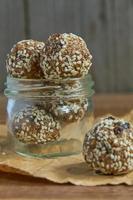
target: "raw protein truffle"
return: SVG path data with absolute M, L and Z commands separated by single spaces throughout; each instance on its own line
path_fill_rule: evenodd
M 71 33 L 68 34 L 66 33 L 62 34 L 54 34 L 48 38 L 46 42 L 45 47 L 42 52 L 40 65 L 41 65 L 44 75 L 45 78 L 53 79 L 64 78 L 69 78 L 82 77 L 87 74 L 89 70 L 91 65 L 91 61 L 92 57 L 83 39 L 80 37 Z
M 85 115 L 87 111 L 88 107 L 88 99 L 84 98 L 82 99 L 74 99 L 64 100 L 62 99 L 56 102 L 51 103 L 51 105 L 49 111 L 54 116 L 60 121 L 62 121 L 66 123 L 68 123 L 78 121 L 82 119 Z
M 34 79 L 43 78 L 43 74 L 42 70 L 40 66 L 40 54 L 45 45 L 43 42 L 36 41 L 32 40 L 23 40 L 14 45 L 10 52 L 7 56 L 6 64 L 7 72 L 10 77 L 17 78 Z
M 110 116 L 103 118 L 86 134 L 83 146 L 83 154 L 86 162 L 97 172 L 104 173 L 102 174 L 117 175 L 127 173 L 133 170 L 133 126 L 129 123 L 121 119 L 118 119 L 114 117 Z
M 21 142 L 28 144 L 43 144 L 54 141 L 58 140 L 60 136 L 60 125 L 58 121 L 54 120 L 54 119 L 51 115 L 46 113 L 45 110 L 38 106 L 27 106 L 16 113 L 13 119 L 12 131 L 16 138 Z

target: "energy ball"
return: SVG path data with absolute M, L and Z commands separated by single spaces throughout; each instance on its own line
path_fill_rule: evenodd
M 21 142 L 28 144 L 43 144 L 54 141 L 58 140 L 60 136 L 60 125 L 58 121 L 54 120 L 54 118 L 49 114 L 47 114 L 45 110 L 38 106 L 28 106 L 18 111 L 20 112 L 16 113 L 13 119 L 13 125 L 12 129 L 13 133 L 17 139 Z
M 110 175 L 117 175 L 127 173 L 133 170 L 133 127 L 130 123 L 125 121 L 122 119 L 118 119 L 114 117 L 110 116 L 107 116 L 109 117 L 103 118 L 86 134 L 83 146 L 83 154 L 86 162 L 97 172 Z
M 62 99 L 56 102 L 53 102 L 50 107 L 49 112 L 51 112 L 53 116 L 54 116 L 60 121 L 64 121 L 62 122 L 68 123 L 78 121 L 82 119 L 85 115 L 87 111 L 88 107 L 88 99 L 84 98 L 86 99 L 74 99 L 64 100 Z
M 84 40 L 80 37 L 71 33 L 68 34 L 66 33 L 62 34 L 54 34 L 48 38 L 48 39 L 42 52 L 40 65 L 41 65 L 44 75 L 45 78 L 53 79 L 64 78 L 69 78 L 82 77 L 87 74 L 91 65 L 91 61 L 92 57 L 88 49 Z
M 42 42 L 31 40 L 23 40 L 15 44 L 11 50 L 10 54 L 7 55 L 6 66 L 8 75 L 11 77 L 16 78 L 32 79 L 36 79 L 43 78 L 43 74 L 42 70 L 40 66 L 40 53 L 44 47 L 46 45 Z

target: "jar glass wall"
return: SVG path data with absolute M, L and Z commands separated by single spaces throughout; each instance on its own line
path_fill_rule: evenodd
M 21 79 L 7 78 L 7 87 L 4 94 L 8 97 L 7 111 L 8 115 L 7 123 L 8 127 L 8 138 L 13 149 L 18 153 L 22 155 L 42 157 L 49 157 L 69 155 L 76 154 L 81 152 L 84 136 L 88 129 L 90 123 L 92 123 L 93 118 L 93 114 L 92 97 L 94 92 L 93 87 L 93 82 L 90 75 L 82 78 L 59 80 L 31 80 Z

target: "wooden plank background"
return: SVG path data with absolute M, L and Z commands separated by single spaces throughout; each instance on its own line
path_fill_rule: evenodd
M 10 51 L 9 50 L 16 41 L 23 39 L 31 38 L 39 40 L 46 40 L 49 34 L 56 32 L 72 32 L 81 35 L 86 41 L 89 48 L 93 55 L 93 61 L 92 72 L 95 83 L 95 88 L 97 92 L 132 92 L 133 88 L 133 0 L 55 0 L 20 0 L 22 1 L 14 0 L 0 0 L 0 77 L 0 91 L 3 91 L 6 74 L 5 65 L 6 54 Z
M 0 0 L 0 90 L 1 92 L 4 88 L 4 83 L 6 78 L 6 74 L 5 63 L 6 55 L 9 51 L 13 44 L 22 39 L 25 37 L 25 30 L 24 11 L 24 6 L 23 1 L 13 0 L 15 1 L 7 0 Z

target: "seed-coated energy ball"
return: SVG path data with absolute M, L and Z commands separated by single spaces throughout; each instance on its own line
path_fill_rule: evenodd
M 74 99 L 64 100 L 62 99 L 56 102 L 53 102 L 50 107 L 49 112 L 53 114 L 52 115 L 56 117 L 57 119 L 66 123 L 74 122 L 82 119 L 85 115 L 87 111 L 88 107 L 88 99 L 84 98 L 85 99 Z
M 42 52 L 41 60 L 40 64 L 43 70 L 44 76 L 46 78 L 51 78 L 49 79 L 56 78 L 70 78 L 81 77 L 87 74 L 91 65 L 91 61 L 92 57 L 83 39 L 80 37 L 71 33 L 68 34 L 66 33 L 62 34 L 54 34 L 48 38 L 48 39 Z
M 86 161 L 96 172 L 100 172 L 104 174 L 117 175 L 127 173 L 133 170 L 133 126 L 129 123 L 121 119 L 118 119 L 114 117 L 110 116 L 103 118 L 86 134 L 83 146 L 83 154 Z
M 32 40 L 22 40 L 13 46 L 10 53 L 7 55 L 6 66 L 8 75 L 12 77 L 17 78 L 34 79 L 43 78 L 43 74 L 42 70 L 40 66 L 40 53 L 44 47 L 45 46 L 43 42 L 36 41 Z
M 51 115 L 46 113 L 45 110 L 38 106 L 28 106 L 18 111 L 20 112 L 16 113 L 13 119 L 13 125 L 12 129 L 13 133 L 17 139 L 21 142 L 28 144 L 46 144 L 44 143 L 55 141 L 59 139 L 60 135 L 60 125 L 58 121 L 54 120 L 54 119 Z

